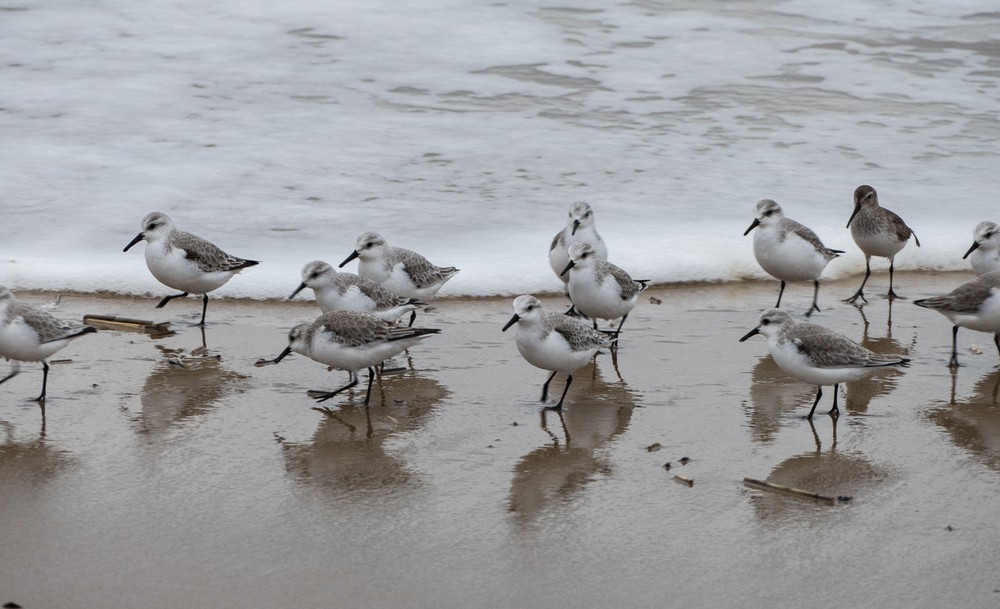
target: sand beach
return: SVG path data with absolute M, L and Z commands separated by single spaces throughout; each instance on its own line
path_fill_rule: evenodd
M 949 370 L 950 325 L 944 317 L 912 305 L 912 299 L 949 291 L 971 274 L 897 273 L 896 290 L 909 300 L 882 300 L 888 277 L 876 271 L 868 285 L 869 304 L 860 309 L 839 301 L 856 289 L 857 277 L 824 284 L 814 321 L 847 334 L 875 351 L 907 353 L 912 363 L 842 387 L 840 419 L 804 419 L 815 390 L 784 375 L 771 360 L 763 337 L 737 343 L 777 295 L 777 282 L 659 286 L 647 291 L 630 318 L 617 351 L 602 353 L 576 376 L 563 413 L 545 412 L 538 398 L 547 373 L 526 364 L 502 326 L 511 315 L 510 298 L 442 299 L 420 314 L 416 324 L 443 330 L 394 361 L 404 369 L 381 375 L 368 408 L 361 405 L 364 386 L 329 401 L 330 413 L 318 412 L 305 391 L 339 387 L 348 377 L 295 354 L 278 365 L 254 366 L 284 349 L 288 328 L 319 314 L 313 303 L 213 299 L 204 333 L 195 326 L 201 303 L 191 298 L 154 310 L 157 299 L 64 293 L 54 314 L 67 319 L 98 313 L 170 323 L 168 337 L 105 329 L 74 342 L 52 361 L 45 416 L 32 401 L 41 383 L 40 366 L 25 363 L 19 376 L 0 386 L 0 523 L 5 551 L 0 558 L 0 600 L 27 607 L 326 606 L 373 607 L 696 607 L 813 606 L 994 607 L 1000 597 L 1000 535 L 994 521 L 1000 507 L 1000 362 L 990 335 L 960 331 L 961 368 Z M 748 488 L 747 477 L 850 500 L 830 503 Z M 811 302 L 811 285 L 791 284 L 784 294 L 786 308 L 800 318 Z M 36 305 L 53 301 L 54 293 L 19 293 Z M 554 311 L 566 306 L 565 297 L 542 298 Z M 829 410 L 830 388 L 816 412 Z M 557 400 L 562 375 L 552 383 Z

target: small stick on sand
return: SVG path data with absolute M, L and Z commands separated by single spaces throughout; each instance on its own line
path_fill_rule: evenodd
M 744 485 L 752 488 L 791 495 L 797 497 L 806 498 L 835 504 L 839 502 L 849 502 L 852 497 L 844 496 L 832 497 L 819 494 L 792 487 L 777 484 L 765 481 L 758 480 L 746 477 L 743 481 Z
M 679 474 L 674 476 L 673 475 L 673 479 L 679 483 L 684 484 L 692 488 L 694 484 L 694 480 L 685 476 Z
M 145 332 L 153 334 L 157 334 L 170 333 L 169 322 L 162 322 L 158 323 L 148 320 L 135 319 L 109 315 L 87 314 L 83 316 L 83 324 L 95 327 L 116 330 Z

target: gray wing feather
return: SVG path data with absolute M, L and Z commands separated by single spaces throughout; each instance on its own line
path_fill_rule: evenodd
M 608 336 L 595 330 L 589 325 L 579 319 L 556 313 L 549 313 L 548 317 L 553 325 L 553 330 L 563 336 L 573 351 L 583 351 L 606 346 L 611 341 Z
M 621 291 L 621 296 L 623 300 L 628 300 L 643 290 L 646 286 L 632 279 L 628 273 L 615 265 L 602 260 L 598 266 L 600 271 L 602 270 L 607 272 L 619 286 Z
M 807 242 L 828 259 L 836 258 L 843 251 L 827 248 L 813 231 L 807 227 L 789 218 L 783 218 L 782 221 L 785 225 L 787 229 Z
M 174 231 L 171 241 L 173 246 L 183 249 L 186 257 L 194 262 L 204 272 L 233 271 L 257 264 L 257 262 L 240 258 L 228 254 L 210 242 L 190 233 L 182 231 Z
M 318 319 L 322 322 L 316 326 L 317 331 L 331 334 L 337 342 L 350 347 L 359 347 L 375 342 L 384 341 L 388 339 L 391 324 L 367 314 L 344 311 L 338 311 L 325 314 Z
M 916 301 L 915 304 L 929 309 L 959 313 L 977 313 L 981 305 L 990 295 L 993 289 L 1000 287 L 1000 271 L 995 271 L 983 275 L 961 285 L 948 294 Z
M 563 244 L 563 231 L 559 231 L 554 237 L 551 243 L 549 250 L 550 252 Z
M 27 324 L 35 331 L 39 338 L 39 342 L 44 343 L 71 337 L 78 334 L 82 327 L 59 319 L 42 310 L 20 301 L 12 301 L 7 311 L 15 317 L 22 317 Z
M 882 208 L 885 213 L 891 227 L 900 241 L 906 241 L 913 233 L 912 229 L 908 227 L 901 217 L 888 209 Z M 918 240 L 916 245 L 919 245 Z
M 796 327 L 795 336 L 792 340 L 800 352 L 810 359 L 815 366 L 821 368 L 866 367 L 872 365 L 884 365 L 890 362 L 873 363 L 879 359 L 873 352 L 842 335 L 818 325 L 803 323 Z
M 407 298 L 400 297 L 373 281 L 353 274 L 345 273 L 338 273 L 336 277 L 340 294 L 343 295 L 352 285 L 373 300 L 377 309 L 381 311 L 406 304 L 411 300 Z
M 459 271 L 454 267 L 438 267 L 432 264 L 424 257 L 410 250 L 396 247 L 393 251 L 394 263 L 402 263 L 405 270 L 417 287 L 421 288 L 443 282 Z

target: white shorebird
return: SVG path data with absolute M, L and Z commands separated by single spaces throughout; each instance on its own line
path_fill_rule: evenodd
M 633 280 L 627 272 L 613 264 L 599 259 L 593 248 L 588 243 L 578 242 L 569 247 L 569 261 L 561 273 L 569 275 L 568 288 L 570 298 L 576 311 L 593 320 L 594 329 L 597 328 L 597 318 L 611 320 L 622 318 L 614 333 L 617 338 L 628 315 L 634 307 L 640 294 L 647 286 L 648 280 Z
M 845 301 L 853 304 L 858 298 L 867 302 L 863 294 L 863 289 L 871 273 L 870 260 L 872 256 L 888 258 L 890 264 L 889 274 L 890 278 L 887 299 L 901 298 L 893 291 L 894 256 L 906 245 L 911 235 L 919 248 L 919 240 L 915 234 L 898 215 L 889 210 L 879 206 L 877 194 L 873 186 L 861 185 L 854 191 L 854 210 L 847 224 L 854 240 L 866 257 L 866 272 L 863 282 L 855 294 Z
M 317 304 L 324 313 L 337 310 L 358 311 L 369 313 L 386 321 L 394 322 L 404 314 L 416 310 L 421 303 L 414 299 L 397 296 L 389 290 L 374 282 L 351 273 L 339 273 L 328 263 L 321 261 L 311 261 L 304 266 L 301 273 L 302 282 L 288 298 L 293 299 L 299 292 L 308 287 L 313 290 Z
M 272 362 L 276 364 L 293 351 L 331 367 L 348 371 L 351 375 L 349 384 L 333 391 L 309 391 L 308 395 L 321 402 L 359 384 L 357 371 L 368 368 L 369 378 L 364 404 L 368 405 L 374 376 L 373 366 L 400 353 L 429 335 L 440 333 L 438 329 L 400 327 L 368 313 L 352 311 L 332 311 L 321 315 L 313 322 L 296 325 L 288 334 L 289 344 Z
M 146 240 L 145 257 L 147 267 L 157 280 L 167 286 L 182 292 L 163 298 L 155 307 L 161 308 L 174 298 L 186 297 L 190 293 L 203 294 L 203 306 L 201 319 L 198 325 L 204 326 L 208 300 L 208 293 L 220 287 L 242 269 L 259 264 L 258 261 L 242 259 L 226 253 L 213 244 L 193 234 L 176 229 L 171 219 L 163 212 L 152 212 L 143 219 L 141 232 L 136 235 L 122 251 L 127 251 L 141 240 Z
M 593 249 L 598 259 L 607 261 L 608 255 L 607 248 L 603 240 L 597 232 L 592 208 L 587 202 L 574 202 L 569 209 L 568 221 L 566 227 L 554 236 L 549 249 L 549 261 L 551 267 L 564 283 L 568 282 L 568 277 L 561 273 L 570 260 L 568 252 L 569 247 L 578 242 L 588 243 Z
M 994 333 L 994 342 L 1000 352 L 1000 271 L 993 271 L 979 276 L 961 285 L 945 295 L 918 300 L 913 304 L 937 311 L 949 318 L 953 324 L 953 348 L 949 366 L 958 366 L 957 349 L 957 334 L 959 326 L 978 331 Z
M 561 410 L 567 392 L 572 382 L 572 374 L 590 361 L 599 349 L 611 344 L 608 336 L 591 328 L 582 320 L 557 313 L 544 311 L 540 301 L 532 295 L 520 295 L 513 302 L 514 314 L 501 330 L 505 331 L 516 324 L 515 339 L 518 350 L 527 362 L 534 366 L 552 372 L 544 384 L 541 399 L 543 403 L 547 398 L 549 384 L 559 371 L 568 375 L 564 390 L 557 405 L 545 407 L 551 410 Z
M 444 284 L 460 271 L 454 267 L 439 267 L 434 265 L 421 255 L 404 248 L 389 246 L 384 238 L 377 233 L 369 231 L 358 236 L 355 243 L 355 250 L 338 266 L 341 268 L 354 259 L 359 258 L 358 275 L 375 282 L 400 297 L 422 300 L 428 300 L 435 296 Z M 413 310 L 409 322 L 411 326 L 417 314 Z
M 744 234 L 745 236 L 755 229 L 753 245 L 755 258 L 767 273 L 780 280 L 780 288 L 776 307 L 780 307 L 782 297 L 787 281 L 814 281 L 814 292 L 812 305 L 806 314 L 807 318 L 814 311 L 820 312 L 817 302 L 820 283 L 819 278 L 827 264 L 843 252 L 825 247 L 813 231 L 801 224 L 783 215 L 782 208 L 774 200 L 764 199 L 755 205 L 755 218 Z
M 780 309 L 772 308 L 762 313 L 758 326 L 741 338 L 742 342 L 757 334 L 763 334 L 767 339 L 770 354 L 782 370 L 807 383 L 817 386 L 816 398 L 807 418 L 811 419 L 822 395 L 822 385 L 834 385 L 833 408 L 828 412 L 832 416 L 840 415 L 837 400 L 839 383 L 858 380 L 880 367 L 900 365 L 910 361 L 900 356 L 877 354 L 841 334 L 814 323 L 796 321 L 786 312 Z
M 976 226 L 974 232 L 974 242 L 962 258 L 969 259 L 974 272 L 979 276 L 992 271 L 1000 270 L 1000 227 L 995 223 L 988 221 L 983 221 Z
M 8 288 L 0 286 L 0 356 L 12 359 L 12 370 L 9 375 L 0 380 L 0 385 L 20 373 L 20 361 L 34 361 L 41 362 L 43 367 L 43 380 L 41 394 L 34 400 L 44 405 L 49 367 L 45 360 L 68 345 L 71 340 L 88 333 L 97 332 L 96 327 L 82 326 L 61 320 L 53 316 L 46 311 L 18 300 Z

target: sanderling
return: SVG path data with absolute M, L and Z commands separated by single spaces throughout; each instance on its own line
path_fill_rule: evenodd
M 304 266 L 301 273 L 302 282 L 288 298 L 293 299 L 300 291 L 308 287 L 312 289 L 318 304 L 324 313 L 336 310 L 358 311 L 370 313 L 386 321 L 394 322 L 405 313 L 415 311 L 421 303 L 413 299 L 397 296 L 389 290 L 374 282 L 351 273 L 337 273 L 329 263 L 321 261 L 311 261 Z
M 902 356 L 877 354 L 841 334 L 814 323 L 796 321 L 786 312 L 780 309 L 772 308 L 762 313 L 758 326 L 741 338 L 740 343 L 759 333 L 766 335 L 770 353 L 777 364 L 787 373 L 807 383 L 817 386 L 816 398 L 807 418 L 811 419 L 822 394 L 822 385 L 834 384 L 833 408 L 828 412 L 832 416 L 838 416 L 837 394 L 839 383 L 858 380 L 880 367 L 900 365 L 910 361 Z
M 890 278 L 887 298 L 892 299 L 900 298 L 893 290 L 894 257 L 906 244 L 911 236 L 919 248 L 919 240 L 915 234 L 898 215 L 889 210 L 879 206 L 877 194 L 873 186 L 861 185 L 854 192 L 854 210 L 846 226 L 851 229 L 852 237 L 866 257 L 866 272 L 863 282 L 855 294 L 845 301 L 853 304 L 858 298 L 867 302 L 863 294 L 863 289 L 871 273 L 870 260 L 872 256 L 887 258 L 890 262 Z
M 593 319 L 595 330 L 597 326 L 597 318 L 611 320 L 622 318 L 614 333 L 617 338 L 625 321 L 637 302 L 639 294 L 647 287 L 648 280 L 634 280 L 622 269 L 607 261 L 599 260 L 593 248 L 588 243 L 578 242 L 569 247 L 569 261 L 562 271 L 562 274 L 569 274 L 568 287 L 570 298 L 576 311 L 585 316 Z
M 172 299 L 186 296 L 190 293 L 203 294 L 203 307 L 201 319 L 198 325 L 204 326 L 208 300 L 208 293 L 222 286 L 235 274 L 245 268 L 259 264 L 259 261 L 247 260 L 229 255 L 213 244 L 193 234 L 176 229 L 171 219 L 163 212 L 152 212 L 142 220 L 142 231 L 134 237 L 122 251 L 127 251 L 140 240 L 146 240 L 145 258 L 148 268 L 155 278 L 166 286 L 183 291 L 181 293 L 165 297 L 155 307 L 162 308 Z
M 560 410 L 569 387 L 572 382 L 572 373 L 587 364 L 600 348 L 611 344 L 608 336 L 591 328 L 583 320 L 552 312 L 545 312 L 539 300 L 532 295 L 520 295 L 513 302 L 514 314 L 501 330 L 505 331 L 516 323 L 515 341 L 520 354 L 532 365 L 552 372 L 544 384 L 541 401 L 546 402 L 549 384 L 559 371 L 568 374 L 566 385 L 558 403 L 554 406 L 546 406 L 552 410 Z
M 0 356 L 12 359 L 12 370 L 9 375 L 0 380 L 0 385 L 20 373 L 20 361 L 40 361 L 43 367 L 43 380 L 41 394 L 34 400 L 44 405 L 49 367 L 45 360 L 64 347 L 73 339 L 84 334 L 96 332 L 96 328 L 74 324 L 58 319 L 46 311 L 18 300 L 8 288 L 0 286 Z
M 575 202 L 570 206 L 568 219 L 566 227 L 554 236 L 549 251 L 549 259 L 551 267 L 564 283 L 568 283 L 569 277 L 561 273 L 570 260 L 568 252 L 569 247 L 578 242 L 588 243 L 593 249 L 598 260 L 607 260 L 608 254 L 606 245 L 596 230 L 592 208 L 587 202 Z
M 950 319 L 953 324 L 953 348 L 949 366 L 958 366 L 957 349 L 957 334 L 959 326 L 978 331 L 994 333 L 994 342 L 1000 352 L 1000 271 L 993 271 L 979 276 L 961 285 L 945 295 L 918 300 L 913 303 L 924 308 L 936 310 Z
M 962 258 L 969 258 L 974 272 L 979 276 L 992 271 L 1000 270 L 1000 227 L 995 223 L 988 221 L 983 221 L 976 226 L 974 232 L 974 242 Z
M 359 258 L 358 275 L 375 282 L 400 297 L 424 300 L 430 299 L 460 270 L 454 267 L 439 267 L 432 264 L 424 257 L 410 250 L 398 247 L 389 246 L 383 237 L 377 233 L 369 231 L 357 236 L 354 251 L 339 265 L 339 269 L 355 258 Z M 416 316 L 416 312 L 412 311 L 409 323 L 411 326 Z
M 779 296 L 775 307 L 780 307 L 782 295 L 787 281 L 814 281 L 814 293 L 812 305 L 806 314 L 807 318 L 814 311 L 820 311 L 817 302 L 820 283 L 819 278 L 828 262 L 843 252 L 825 247 L 813 231 L 799 223 L 784 216 L 781 208 L 774 200 L 764 199 L 756 203 L 754 220 L 745 232 L 744 237 L 755 229 L 753 245 L 755 258 L 766 272 L 780 280 Z
M 272 362 L 276 364 L 293 351 L 331 367 L 348 371 L 351 375 L 349 384 L 333 391 L 310 391 L 309 395 L 321 402 L 359 384 L 357 371 L 368 368 L 369 380 L 364 405 L 369 403 L 374 374 L 373 366 L 400 353 L 429 335 L 439 333 L 438 329 L 401 327 L 368 313 L 352 311 L 332 311 L 323 314 L 312 322 L 297 325 L 288 333 L 289 345 Z

